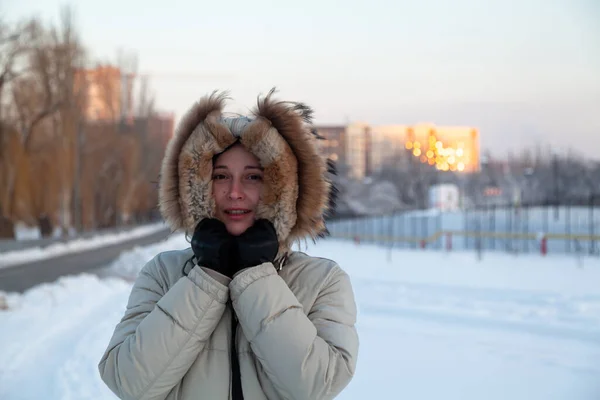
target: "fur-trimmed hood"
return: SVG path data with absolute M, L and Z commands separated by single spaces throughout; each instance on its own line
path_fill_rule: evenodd
M 167 148 L 161 171 L 159 186 L 159 205 L 161 213 L 173 231 L 183 230 L 190 236 L 201 219 L 214 216 L 215 203 L 212 194 L 212 161 L 214 156 L 222 152 L 237 141 L 258 158 L 264 170 L 264 190 L 257 212 L 257 218 L 266 218 L 274 224 L 280 243 L 280 255 L 288 251 L 294 242 L 307 237 L 314 240 L 326 233 L 325 218 L 331 204 L 330 199 L 333 189 L 331 181 L 328 176 L 328 162 L 320 152 L 312 122 L 312 110 L 304 104 L 273 100 L 273 90 L 267 96 L 258 99 L 257 106 L 250 117 L 225 117 L 223 112 L 227 97 L 225 93 L 213 92 L 194 104 L 181 120 Z

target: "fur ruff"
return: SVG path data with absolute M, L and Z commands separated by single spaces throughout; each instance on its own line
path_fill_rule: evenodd
M 243 121 L 223 117 L 223 109 L 228 98 L 226 93 L 213 92 L 194 104 L 181 120 L 167 148 L 161 169 L 159 188 L 159 205 L 161 213 L 173 231 L 183 231 L 190 236 L 201 219 L 214 216 L 215 203 L 212 194 L 212 158 L 239 140 L 243 146 L 257 157 L 265 171 L 264 190 L 257 212 L 258 218 L 266 218 L 274 224 L 280 243 L 280 257 L 288 253 L 293 243 L 307 237 L 313 240 L 326 235 L 325 219 L 332 206 L 330 195 L 334 194 L 327 161 L 318 148 L 318 138 L 312 126 L 312 110 L 304 104 L 273 100 L 274 89 L 265 98 L 259 98 L 251 119 Z

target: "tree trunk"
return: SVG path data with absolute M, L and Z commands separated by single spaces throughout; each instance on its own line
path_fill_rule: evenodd
M 3 239 L 13 239 L 15 238 L 14 231 L 14 226 L 13 222 L 9 219 L 1 215 L 0 216 L 0 238 Z
M 40 230 L 41 236 L 43 237 L 47 237 L 52 235 L 53 227 L 52 229 L 52 224 L 49 217 L 45 214 L 38 217 L 38 223 Z
M 14 239 L 14 226 L 11 220 L 5 216 L 5 209 L 4 204 L 0 198 L 0 238 L 5 239 Z
M 81 154 L 84 144 L 84 137 L 81 119 L 77 124 L 75 132 L 74 150 L 73 159 L 73 170 L 74 174 L 73 181 L 73 192 L 71 198 L 72 202 L 73 218 L 74 226 L 77 231 L 81 233 L 83 226 L 82 216 L 81 191 L 81 179 L 82 163 Z
M 5 206 L 6 208 L 5 212 L 7 217 L 10 217 L 11 213 L 14 212 L 14 200 L 16 187 L 15 183 L 16 171 L 13 164 L 8 167 L 7 178 L 7 189 L 6 202 Z

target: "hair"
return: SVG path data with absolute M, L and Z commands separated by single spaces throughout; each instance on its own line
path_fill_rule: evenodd
M 229 150 L 237 145 L 243 146 L 240 141 L 239 139 L 238 139 L 230 145 L 226 147 L 223 151 L 216 153 L 212 158 L 212 164 L 213 168 L 216 162 L 219 157 L 220 156 Z

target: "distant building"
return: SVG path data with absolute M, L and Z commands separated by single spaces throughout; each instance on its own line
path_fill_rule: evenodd
M 75 86 L 76 95 L 82 94 L 84 103 L 84 112 L 85 118 L 89 121 L 117 121 L 125 119 L 131 119 L 133 116 L 132 97 L 134 75 L 128 74 L 123 74 L 119 68 L 108 65 L 101 65 L 92 69 L 80 69 L 76 71 Z
M 414 156 L 424 163 L 428 163 L 440 170 L 445 171 L 472 172 L 480 170 L 480 156 L 479 133 L 476 128 L 464 126 L 438 126 L 431 124 L 418 124 L 407 128 L 405 143 L 406 149 L 411 150 Z
M 320 141 L 321 148 L 328 158 L 336 162 L 339 168 L 346 170 L 348 176 L 357 179 L 362 179 L 368 175 L 369 155 L 369 125 L 365 123 L 353 123 L 348 125 L 334 126 L 316 126 L 317 132 L 325 139 Z
M 320 126 L 316 128 L 319 135 L 325 139 L 319 141 L 322 151 L 326 154 L 328 158 L 340 165 L 346 163 L 346 126 Z
M 419 124 L 411 126 L 405 125 L 373 126 L 370 134 L 371 145 L 370 170 L 377 171 L 384 163 L 398 165 L 393 162 L 403 152 L 408 151 L 422 163 L 427 163 L 442 171 L 470 172 L 479 170 L 480 157 L 479 152 L 479 138 L 478 131 L 471 127 L 438 126 L 431 124 Z
M 450 126 L 437 126 L 433 124 L 399 125 L 388 125 L 372 126 L 368 124 L 359 122 L 346 125 L 317 127 L 318 133 L 326 139 L 321 142 L 322 149 L 328 156 L 339 164 L 346 166 L 350 177 L 361 179 L 378 171 L 385 165 L 399 166 L 398 161 L 405 160 L 401 156 L 407 152 L 420 162 L 434 166 L 441 171 L 471 172 L 480 170 L 480 156 L 479 133 L 474 127 Z
M 175 117 L 173 113 L 156 113 L 149 117 L 148 126 L 148 139 L 158 150 L 161 154 L 160 159 L 162 156 L 166 150 L 169 141 L 173 135 L 175 124 Z
M 364 179 L 368 174 L 369 142 L 370 126 L 365 123 L 356 122 L 346 126 L 346 158 L 350 177 L 359 180 Z
M 384 164 L 398 166 L 397 162 L 401 159 L 401 154 L 406 151 L 404 144 L 408 127 L 404 125 L 388 125 L 386 126 L 373 126 L 370 130 L 370 146 L 369 169 L 371 173 L 376 172 L 382 168 Z

